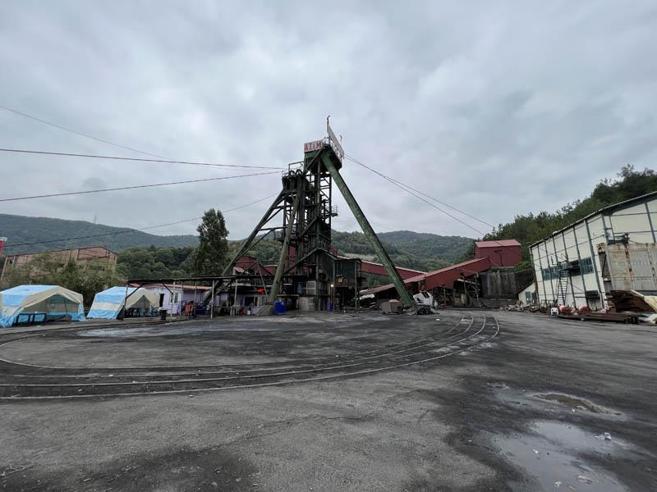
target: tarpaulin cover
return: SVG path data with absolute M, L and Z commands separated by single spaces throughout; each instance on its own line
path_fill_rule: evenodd
M 76 321 L 84 320 L 83 295 L 60 286 L 52 285 L 21 285 L 0 292 L 0 327 L 8 327 L 13 325 L 21 314 L 40 313 L 46 313 L 48 318 L 64 316 Z
M 126 309 L 137 307 L 144 309 L 149 309 L 158 306 L 159 299 L 157 294 L 144 288 L 140 288 L 120 286 L 116 286 L 105 290 L 96 294 L 87 318 L 104 319 L 116 319 L 123 308 L 127 296 Z

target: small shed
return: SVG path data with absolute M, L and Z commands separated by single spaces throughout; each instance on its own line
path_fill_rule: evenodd
M 534 304 L 537 302 L 536 289 L 536 284 L 532 283 L 524 289 L 519 292 L 517 298 L 518 296 L 518 302 L 523 306 L 529 306 Z
M 30 324 L 56 320 L 68 320 L 77 321 L 84 320 L 83 295 L 60 286 L 52 285 L 21 285 L 0 292 L 0 327 L 8 327 L 18 324 Z
M 96 294 L 87 318 L 94 319 L 117 319 L 125 305 L 126 310 L 133 309 L 138 310 L 142 316 L 154 309 L 159 307 L 159 298 L 157 294 L 147 289 L 142 288 L 119 286 L 114 286 Z

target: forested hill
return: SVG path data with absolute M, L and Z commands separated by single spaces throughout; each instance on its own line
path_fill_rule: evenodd
M 0 214 L 0 237 L 8 237 L 5 254 L 15 254 L 29 252 L 40 252 L 44 251 L 96 245 L 103 245 L 114 251 L 118 251 L 137 246 L 174 247 L 196 246 L 199 240 L 195 235 L 161 236 L 147 233 L 133 229 L 108 226 L 84 221 L 65 220 L 50 218 Z
M 185 261 L 198 242 L 197 235 L 170 236 L 160 236 L 132 229 L 113 227 L 89 222 L 0 214 L 0 235 L 8 238 L 5 254 L 45 251 L 95 245 L 102 245 L 121 254 L 118 262 L 130 264 L 129 272 L 138 271 L 140 276 L 146 277 L 152 274 L 162 276 L 188 274 L 189 261 Z M 441 267 L 462 259 L 472 248 L 472 239 L 458 236 L 446 236 L 408 231 L 383 232 L 379 235 L 391 257 L 398 265 L 421 270 L 429 270 Z M 362 233 L 333 231 L 334 245 L 341 254 L 376 260 L 374 251 Z M 280 242 L 264 240 L 251 253 L 265 263 L 275 262 L 280 252 Z M 239 241 L 229 241 L 232 252 L 236 251 Z M 70 238 L 63 241 L 57 239 Z
M 428 233 L 421 233 L 410 231 L 394 231 L 377 234 L 396 265 L 427 271 L 439 268 L 461 260 L 472 250 L 473 239 L 459 236 L 444 236 Z M 375 253 L 365 236 L 359 232 L 343 232 L 333 231 L 332 237 L 334 245 L 341 254 L 360 257 L 376 261 Z
M 524 260 L 528 261 L 528 246 L 533 243 L 542 239 L 554 232 L 604 207 L 649 193 L 657 191 L 657 174 L 653 169 L 635 170 L 632 166 L 628 165 L 621 169 L 616 179 L 601 181 L 586 198 L 571 203 L 554 212 L 545 211 L 516 216 L 513 222 L 501 225 L 484 239 L 516 239 L 522 243 Z

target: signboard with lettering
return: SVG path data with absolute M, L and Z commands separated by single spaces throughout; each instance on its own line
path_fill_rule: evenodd
M 304 153 L 310 152 L 317 151 L 322 149 L 325 143 L 323 139 L 322 139 L 314 141 L 308 142 L 304 144 Z
M 327 120 L 327 129 L 329 137 L 329 143 L 340 160 L 342 160 L 344 156 L 344 152 L 341 144 L 339 140 L 334 133 Z

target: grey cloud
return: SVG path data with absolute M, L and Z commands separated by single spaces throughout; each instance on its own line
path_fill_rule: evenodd
M 323 136 L 325 115 L 329 114 L 349 153 L 380 170 L 493 223 L 511 220 L 516 213 L 556 208 L 585 194 L 600 178 L 612 176 L 625 161 L 654 168 L 657 102 L 654 97 L 656 74 L 654 34 L 657 30 L 657 8 L 649 1 L 633 1 L 631 9 L 617 2 L 373 2 L 192 2 L 35 2 L 5 1 L 0 22 L 0 103 L 84 132 L 168 157 L 221 162 L 282 165 L 302 158 L 302 142 Z M 141 227 L 197 216 L 209 207 L 232 208 L 274 192 L 281 183 L 275 176 L 147 190 L 3 204 L 0 212 L 91 220 L 95 213 L 104 224 Z M 0 195 L 5 196 L 97 186 L 116 186 L 234 174 L 229 170 L 0 155 Z M 342 172 L 378 230 L 404 229 L 476 236 L 474 232 L 348 161 Z M 0 111 L 1 146 L 126 155 L 123 151 Z M 267 206 L 263 203 L 228 215 L 228 226 L 234 238 L 246 235 Z M 341 214 L 335 225 L 341 229 L 357 229 L 343 200 L 337 199 Z M 162 233 L 193 233 L 194 223 L 163 228 Z

